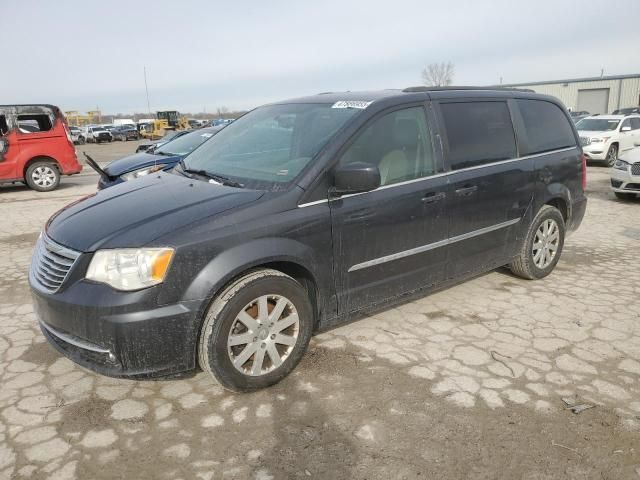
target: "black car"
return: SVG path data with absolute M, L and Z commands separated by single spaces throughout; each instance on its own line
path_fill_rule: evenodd
M 224 127 L 207 127 L 187 134 L 175 137 L 170 141 L 150 151 L 137 153 L 114 161 L 102 169 L 93 161 L 88 162 L 99 174 L 98 189 L 103 189 L 162 170 L 169 170 L 173 168 L 188 154 Z
M 152 141 L 138 145 L 136 149 L 136 153 L 148 151 L 163 145 L 172 140 L 188 133 L 192 130 L 183 130 L 179 131 L 173 130 L 168 130 L 162 138 Z
M 418 87 L 400 90 L 324 94 L 267 105 L 249 112 L 197 148 L 170 172 L 159 172 L 103 190 L 54 214 L 37 242 L 29 278 L 36 312 L 44 335 L 60 352 L 84 366 L 112 376 L 156 376 L 203 368 L 227 388 L 246 392 L 274 384 L 288 374 L 300 360 L 313 333 L 353 318 L 358 312 L 443 287 L 504 265 L 527 280 L 547 277 L 560 259 L 566 232 L 578 229 L 585 212 L 585 161 L 575 129 L 564 106 L 553 97 L 514 90 Z
M 111 132 L 114 140 L 124 141 L 133 140 L 137 140 L 141 137 L 137 129 L 134 125 L 122 125 L 114 128 Z

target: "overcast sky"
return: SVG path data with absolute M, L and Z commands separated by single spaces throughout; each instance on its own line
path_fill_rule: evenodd
M 420 84 L 422 67 L 431 62 L 451 61 L 455 66 L 455 85 L 480 85 L 521 82 L 591 76 L 621 74 L 640 73 L 640 0 L 485 0 L 481 1 L 375 0 L 342 0 L 108 1 L 72 1 L 0 0 L 0 104 L 42 102 L 58 104 L 63 110 L 89 111 L 97 106 L 105 113 L 147 111 L 143 71 L 146 65 L 151 110 L 176 109 L 185 112 L 213 111 L 220 106 L 243 110 L 269 101 L 326 91 L 397 88 Z

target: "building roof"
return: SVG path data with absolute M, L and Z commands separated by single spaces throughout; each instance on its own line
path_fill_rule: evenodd
M 635 74 L 617 75 L 579 78 L 559 80 L 538 81 L 534 82 L 522 83 L 505 84 L 499 85 L 505 87 L 514 87 L 529 86 L 551 84 L 573 83 L 584 82 L 600 81 L 615 80 L 619 80 L 631 78 L 640 78 L 640 73 Z

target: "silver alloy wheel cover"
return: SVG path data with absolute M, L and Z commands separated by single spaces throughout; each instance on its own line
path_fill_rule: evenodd
M 609 149 L 607 153 L 607 160 L 609 164 L 615 163 L 617 159 L 617 147 L 613 144 Z
M 289 357 L 297 342 L 300 331 L 300 324 L 297 311 L 293 303 L 284 296 L 273 294 L 258 297 L 244 307 L 237 315 L 229 331 L 227 342 L 227 352 L 232 363 L 236 369 L 244 375 L 255 376 L 263 375 L 275 370 Z
M 557 253 L 560 240 L 560 230 L 556 221 L 552 219 L 546 219 L 541 223 L 536 232 L 532 248 L 533 261 L 537 268 L 544 269 L 548 267 L 553 261 Z
M 31 175 L 32 179 L 34 183 L 41 187 L 48 187 L 52 186 L 55 182 L 56 175 L 51 166 L 41 165 L 34 169 Z

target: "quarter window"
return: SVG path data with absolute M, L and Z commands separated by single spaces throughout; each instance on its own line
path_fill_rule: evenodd
M 448 158 L 451 169 L 455 170 L 515 158 L 517 153 L 514 130 L 506 102 L 492 102 L 481 101 L 477 102 L 443 103 L 441 109 L 447 136 L 449 149 Z
M 48 131 L 52 129 L 52 125 L 50 117 L 44 114 L 17 115 L 18 126 L 21 133 L 32 133 Z
M 528 147 L 526 154 L 536 154 L 563 148 L 572 147 L 576 145 L 576 140 L 572 129 L 569 120 L 561 109 L 553 103 L 539 100 L 530 100 L 518 99 L 516 101 L 521 114 L 526 132 Z
M 340 160 L 342 164 L 357 162 L 363 162 L 378 166 L 381 177 L 381 185 L 387 185 L 420 178 L 434 174 L 436 170 L 432 146 L 430 130 L 423 107 L 414 107 L 392 112 L 377 119 L 366 128 L 347 149 Z

